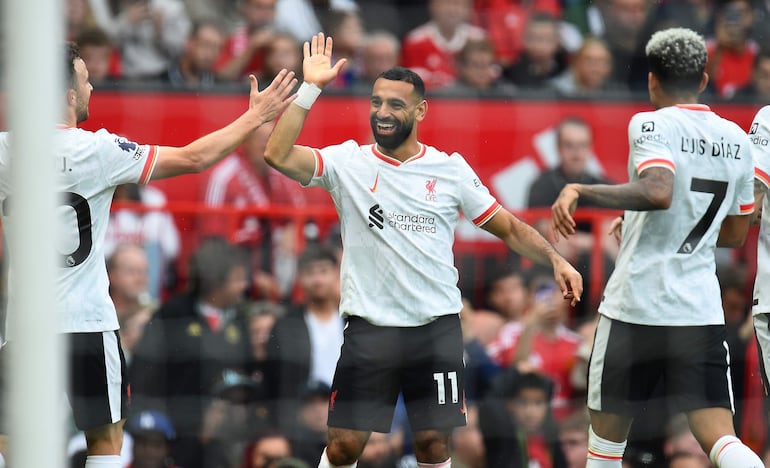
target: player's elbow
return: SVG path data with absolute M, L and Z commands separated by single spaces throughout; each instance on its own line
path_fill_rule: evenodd
M 673 195 L 672 191 L 664 190 L 656 190 L 650 192 L 647 198 L 649 202 L 653 209 L 658 210 L 666 210 L 671 206 Z
M 264 159 L 267 164 L 272 167 L 277 169 L 281 167 L 281 163 L 285 158 L 286 155 L 285 152 L 280 151 L 275 147 L 269 144 L 269 141 L 264 152 Z

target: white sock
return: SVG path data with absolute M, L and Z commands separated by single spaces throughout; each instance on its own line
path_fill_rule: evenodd
M 440 463 L 434 464 L 425 463 L 417 462 L 417 467 L 420 468 L 451 468 L 451 458 L 450 458 L 445 461 Z
M 86 459 L 85 468 L 122 468 L 122 461 L 120 455 L 88 455 Z
M 607 440 L 600 437 L 595 434 L 591 426 L 589 426 L 588 452 L 586 468 L 622 468 L 622 459 L 626 446 L 626 441 L 620 443 Z
M 712 463 L 719 468 L 764 468 L 764 464 L 760 458 L 749 448 L 740 441 L 737 437 L 729 435 L 725 435 L 718 440 L 711 449 L 709 456 Z
M 352 464 L 348 465 L 333 465 L 329 460 L 326 453 L 326 448 L 325 448 L 319 463 L 318 468 L 357 468 L 357 461 Z

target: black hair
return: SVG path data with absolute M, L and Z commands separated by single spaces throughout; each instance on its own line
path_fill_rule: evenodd
M 379 74 L 377 79 L 381 78 L 393 81 L 402 81 L 413 85 L 415 94 L 417 95 L 419 100 L 424 99 L 425 93 L 425 85 L 423 79 L 415 72 L 409 69 L 402 67 L 394 67 Z
M 189 289 L 192 294 L 198 297 L 202 297 L 212 292 L 226 283 L 231 272 L 237 267 L 247 267 L 246 255 L 237 247 L 228 243 L 225 239 L 218 237 L 213 237 L 205 240 L 201 246 L 192 254 L 189 264 Z
M 74 88 L 76 84 L 75 79 L 75 70 L 74 61 L 81 58 L 78 46 L 75 42 L 67 42 L 65 46 L 65 75 L 64 73 L 65 83 L 68 88 Z
M 310 245 L 300 255 L 297 262 L 297 268 L 299 272 L 306 268 L 312 263 L 319 262 L 331 262 L 335 267 L 338 266 L 338 257 L 333 249 L 324 245 Z

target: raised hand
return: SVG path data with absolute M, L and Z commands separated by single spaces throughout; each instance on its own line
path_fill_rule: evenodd
M 303 46 L 303 78 L 305 82 L 313 84 L 322 89 L 337 76 L 339 72 L 346 62 L 344 58 L 339 60 L 332 66 L 331 61 L 333 41 L 331 37 L 324 38 L 324 33 L 319 33 L 314 35 L 310 42 L 305 42 Z
M 296 98 L 296 94 L 291 94 L 297 83 L 294 72 L 282 69 L 273 80 L 269 86 L 262 91 L 259 91 L 257 79 L 254 75 L 249 75 L 249 79 L 251 86 L 249 106 L 249 110 L 260 115 L 264 123 L 274 119 Z

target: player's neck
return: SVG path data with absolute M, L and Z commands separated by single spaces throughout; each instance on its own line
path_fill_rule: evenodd
M 387 149 L 378 144 L 376 146 L 377 150 L 382 154 L 397 160 L 403 163 L 415 156 L 421 151 L 422 147 L 420 143 L 415 139 L 406 141 L 401 145 L 394 149 Z

